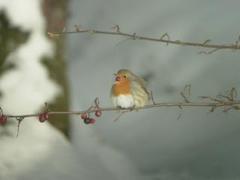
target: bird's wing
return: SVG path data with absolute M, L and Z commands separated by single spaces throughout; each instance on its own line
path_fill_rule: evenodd
M 139 77 L 136 75 L 132 73 L 132 78 L 133 76 L 132 80 L 133 84 L 132 82 L 133 86 L 136 86 L 134 85 L 135 83 L 139 84 L 142 89 L 149 95 L 149 93 L 146 87 L 146 82 L 143 78 Z
M 135 92 L 136 88 L 140 94 L 146 94 L 148 97 L 149 99 L 149 93 L 147 89 L 145 84 L 145 80 L 141 78 L 137 77 L 139 78 L 132 80 L 131 85 L 131 92 L 132 94 L 136 94 L 136 90 Z

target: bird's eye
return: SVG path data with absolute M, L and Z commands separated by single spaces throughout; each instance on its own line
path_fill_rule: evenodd
M 127 76 L 126 75 L 123 76 L 126 80 Z

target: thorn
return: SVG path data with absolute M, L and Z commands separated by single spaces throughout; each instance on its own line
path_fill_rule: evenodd
M 81 30 L 80 25 L 74 25 L 75 29 L 76 32 L 80 32 Z
M 110 29 L 113 29 L 115 32 L 120 33 L 120 29 L 119 25 L 115 25 Z
M 199 52 L 197 53 L 199 54 L 209 54 L 205 51 L 201 51 Z
M 46 102 L 45 101 L 44 105 L 47 110 L 49 107 L 48 103 Z
M 220 103 L 224 103 L 225 102 L 219 99 L 208 96 L 200 96 L 200 98 L 204 99 L 208 99 L 212 101 Z
M 191 93 L 191 85 L 189 84 L 190 85 L 185 85 L 185 86 L 182 92 L 180 92 L 180 94 L 183 98 L 186 103 L 190 103 L 191 102 L 187 99 L 190 97 Z
M 128 111 L 121 111 L 114 119 L 113 121 L 115 122 L 120 119 L 120 118 L 123 114 L 127 112 Z
M 0 114 L 3 115 L 3 110 L 0 106 Z
M 168 33 L 164 33 L 160 38 L 160 40 L 166 40 L 163 38 L 167 37 L 167 41 L 166 39 L 167 42 L 166 43 L 168 46 L 170 39 L 170 35 L 169 37 Z
M 132 37 L 134 41 L 135 40 L 137 39 L 136 34 L 137 33 L 133 33 Z
M 156 103 L 153 96 L 153 92 L 150 90 L 150 94 L 151 100 L 154 106 L 155 104 L 156 106 Z
M 177 106 L 181 109 L 183 109 L 181 105 L 179 105 Z
M 234 101 L 235 98 L 237 98 L 237 92 L 236 88 L 232 87 L 234 88 L 231 88 L 230 93 L 230 97 L 231 101 Z
M 206 54 L 207 55 L 212 54 L 217 51 L 223 49 L 221 48 L 214 48 L 213 50 L 207 51 L 201 51 L 197 54 Z
M 187 84 L 189 85 L 185 85 L 184 90 L 185 91 L 183 91 L 186 96 L 186 93 L 189 98 L 191 95 L 191 84 Z
M 235 43 L 235 50 L 239 48 L 240 46 L 239 45 L 240 39 L 240 35 L 239 35 Z
M 190 102 L 184 94 L 183 92 L 180 92 L 180 94 L 183 98 L 186 103 L 190 103 Z
M 214 111 L 216 108 L 216 106 L 212 106 L 210 110 L 208 111 L 210 112 L 214 112 Z
M 201 44 L 204 45 L 205 45 L 211 41 L 212 40 L 208 39 L 206 40 Z
M 95 105 L 95 107 L 99 109 L 99 98 L 97 96 L 94 101 Z
M 180 113 L 177 118 L 178 121 L 181 117 L 183 115 L 181 114 L 183 113 Z
M 44 104 L 44 113 L 48 113 L 50 111 L 49 106 L 49 105 L 46 101 Z
M 20 129 L 20 125 L 22 121 L 24 118 L 25 117 L 18 116 L 20 117 L 16 117 L 16 119 L 18 122 L 17 128 L 17 132 L 16 137 L 18 137 Z

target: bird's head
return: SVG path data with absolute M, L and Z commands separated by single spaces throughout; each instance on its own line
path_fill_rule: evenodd
M 128 82 L 132 79 L 132 75 L 131 71 L 130 71 L 126 69 L 123 69 L 119 70 L 115 75 L 114 73 L 115 77 L 115 84 L 123 83 Z

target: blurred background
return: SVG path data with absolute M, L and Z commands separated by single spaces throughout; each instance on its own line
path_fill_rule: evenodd
M 92 34 L 73 34 L 52 38 L 47 36 L 47 32 L 60 32 L 64 30 L 74 30 L 74 25 L 79 25 L 83 28 L 87 28 L 111 31 L 114 25 L 119 25 L 122 31 L 152 37 L 160 37 L 167 32 L 172 40 L 181 40 L 193 42 L 203 42 L 208 39 L 217 44 L 232 44 L 238 39 L 240 26 L 237 22 L 240 2 L 235 0 L 223 1 L 157 0 L 123 0 L 119 1 L 109 0 L 16 0 L 12 1 L 1 0 L 0 7 L 0 104 L 5 114 L 28 114 L 40 112 L 44 107 L 44 103 L 48 102 L 51 111 L 84 110 L 91 105 L 95 97 L 99 97 L 101 107 L 112 106 L 109 96 L 114 73 L 122 68 L 126 68 L 145 78 L 157 102 L 182 101 L 180 94 L 186 84 L 191 84 L 191 100 L 200 101 L 199 96 L 213 96 L 226 93 L 234 86 L 239 91 L 239 51 L 221 50 L 209 55 L 199 54 L 203 49 L 143 41 L 135 41 L 122 37 Z M 239 142 L 240 132 L 239 111 L 224 113 L 220 109 L 210 113 L 208 108 L 167 108 L 163 107 L 125 114 L 117 122 L 113 121 L 117 114 L 113 112 L 104 112 L 94 125 L 86 125 L 76 116 L 51 116 L 49 122 L 39 123 L 37 118 L 24 119 L 20 128 L 19 135 L 16 139 L 17 125 L 16 120 L 10 118 L 5 125 L 0 127 L 0 179 L 7 180 L 53 179 L 64 180 L 122 179 L 181 180 L 235 180 L 240 179 L 240 146 Z

